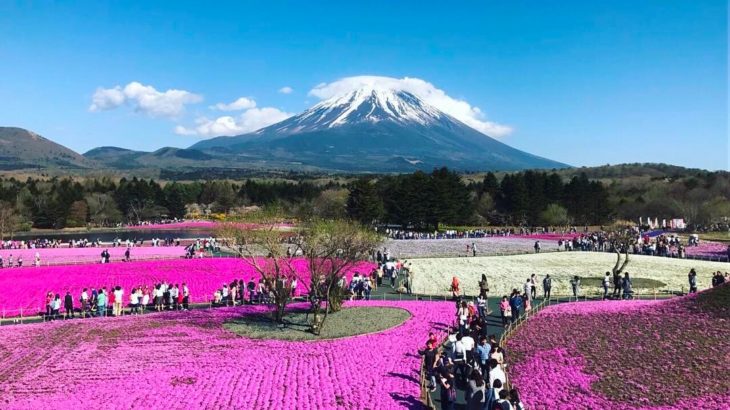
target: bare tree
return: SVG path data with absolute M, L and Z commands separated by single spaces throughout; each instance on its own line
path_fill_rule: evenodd
M 272 296 L 275 307 L 274 319 L 279 323 L 283 323 L 287 305 L 290 301 L 292 296 L 292 280 L 299 282 L 299 274 L 293 264 L 292 258 L 287 255 L 282 244 L 282 235 L 278 223 L 279 219 L 272 215 L 264 212 L 256 215 L 248 215 L 246 221 L 223 224 L 216 232 L 221 243 L 239 256 L 260 275 L 261 279 Z
M 612 227 L 614 231 L 610 240 L 611 247 L 616 255 L 617 259 L 612 271 L 614 279 L 621 274 L 628 265 L 630 260 L 629 257 L 629 251 L 635 240 L 632 230 L 630 226 L 619 226 L 615 225 Z M 622 259 L 622 253 L 623 255 L 623 262 Z
M 368 258 L 383 239 L 374 232 L 356 223 L 339 220 L 318 220 L 307 223 L 301 233 L 300 241 L 297 245 L 306 259 L 310 274 L 309 289 L 311 309 L 313 315 L 312 330 L 315 334 L 319 334 L 325 323 L 329 313 L 340 311 L 345 294 L 345 275 L 361 261 Z M 326 304 L 323 315 L 323 304 Z

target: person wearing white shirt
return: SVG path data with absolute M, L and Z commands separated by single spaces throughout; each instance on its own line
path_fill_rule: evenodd
M 461 334 L 457 334 L 456 338 L 456 342 L 454 343 L 453 356 L 454 354 L 453 361 L 456 367 L 454 375 L 460 374 L 460 378 L 466 379 L 467 375 L 466 373 L 467 369 L 467 350 L 463 342 L 463 338 Z
M 145 310 L 149 304 L 150 300 L 150 296 L 148 292 L 144 292 L 142 295 L 142 300 L 140 308 L 140 313 L 144 313 Z
M 123 309 L 123 300 L 124 292 L 120 286 L 116 286 L 114 290 L 114 296 L 115 298 L 113 308 L 113 316 L 121 316 Z
M 131 313 L 134 315 L 138 314 L 139 302 L 140 302 L 139 298 L 139 294 L 137 289 L 133 289 L 130 295 L 130 299 Z
M 188 286 L 184 283 L 182 284 L 183 300 L 183 310 L 188 310 L 189 302 L 189 295 L 190 295 Z
M 467 355 L 473 350 L 475 346 L 475 342 L 473 338 L 471 336 L 467 335 L 462 337 L 461 342 L 464 347 L 466 351 Z
M 494 385 L 493 384 L 495 380 L 500 380 L 503 385 L 506 384 L 506 376 L 503 370 L 499 364 L 496 359 L 490 359 L 490 366 L 489 377 L 490 385 Z

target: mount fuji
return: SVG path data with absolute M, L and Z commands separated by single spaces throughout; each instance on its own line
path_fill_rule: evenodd
M 328 170 L 362 172 L 401 172 L 445 166 L 460 170 L 511 170 L 545 168 L 563 168 L 567 165 L 517 150 L 482 133 L 436 108 L 410 92 L 392 88 L 369 85 L 322 101 L 298 115 L 248 134 L 230 137 L 218 137 L 196 143 L 189 148 L 219 157 L 236 158 L 236 162 L 248 161 L 279 166 L 301 166 Z

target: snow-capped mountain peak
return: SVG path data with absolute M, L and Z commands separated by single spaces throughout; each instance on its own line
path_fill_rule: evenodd
M 392 121 L 403 124 L 410 123 L 424 125 L 435 123 L 441 120 L 445 114 L 414 95 L 406 91 L 383 87 L 372 84 L 325 100 L 296 116 L 270 127 L 267 131 L 273 131 L 287 133 L 295 133 L 332 128 L 348 124 L 354 124 L 366 122 L 375 123 L 382 121 Z

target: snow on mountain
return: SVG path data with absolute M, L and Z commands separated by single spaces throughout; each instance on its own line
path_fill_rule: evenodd
M 322 101 L 298 115 L 248 134 L 232 137 L 220 137 L 200 142 L 190 147 L 216 155 L 237 156 L 243 160 L 274 161 L 278 163 L 298 163 L 325 169 L 368 171 L 398 171 L 446 166 L 467 170 L 499 169 L 551 168 L 565 165 L 517 150 L 484 134 L 429 104 L 411 92 L 399 88 L 369 83 L 355 89 L 339 94 Z
M 338 96 L 322 101 L 299 115 L 270 128 L 282 132 L 303 132 L 362 122 L 392 121 L 402 123 L 410 122 L 425 125 L 439 121 L 445 115 L 437 109 L 425 103 L 412 94 L 404 91 L 369 86 Z

